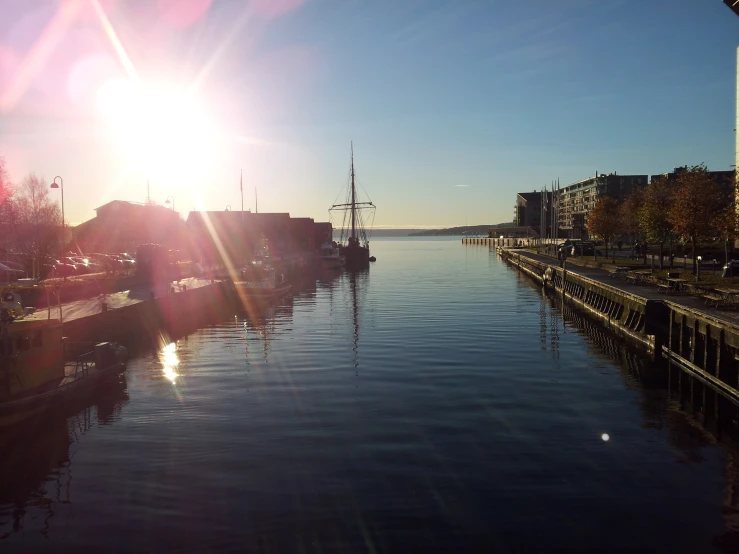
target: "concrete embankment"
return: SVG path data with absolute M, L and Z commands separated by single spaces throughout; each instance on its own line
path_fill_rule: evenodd
M 665 360 L 671 376 L 673 367 L 678 367 L 696 379 L 690 381 L 690 394 L 699 411 L 711 410 L 718 412 L 720 403 L 729 401 L 734 420 L 739 406 L 739 317 L 736 313 L 707 307 L 700 298 L 687 296 L 667 297 L 649 285 L 634 285 L 610 278 L 605 270 L 595 268 L 560 266 L 557 260 L 525 251 L 499 248 L 497 253 L 510 265 L 584 311 L 613 332 L 650 354 L 655 361 Z M 721 395 L 721 399 L 706 393 L 706 389 L 693 387 L 696 381 L 709 387 Z
M 72 357 L 81 349 L 89 348 L 90 343 L 115 340 L 126 344 L 142 337 L 154 339 L 181 335 L 188 329 L 194 329 L 207 323 L 226 307 L 232 305 L 234 300 L 229 283 L 199 279 L 189 279 L 178 282 L 139 286 L 128 291 L 70 303 L 38 311 L 29 317 L 33 319 L 62 319 L 63 332 L 69 346 L 67 354 Z

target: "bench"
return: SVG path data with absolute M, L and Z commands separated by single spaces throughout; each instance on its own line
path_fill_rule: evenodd
M 717 308 L 724 303 L 724 297 L 716 293 L 708 292 L 704 292 L 703 296 L 705 300 L 705 304 L 708 306 L 712 306 Z
M 659 283 L 657 284 L 658 290 L 658 292 L 668 294 L 670 290 L 672 290 L 670 286 L 667 284 Z

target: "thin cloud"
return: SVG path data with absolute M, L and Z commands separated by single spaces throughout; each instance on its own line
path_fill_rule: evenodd
M 463 184 L 461 185 L 455 185 L 455 187 L 466 188 L 464 187 L 469 187 L 469 185 Z

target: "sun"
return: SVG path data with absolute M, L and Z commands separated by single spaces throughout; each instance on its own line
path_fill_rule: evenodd
M 96 101 L 99 111 L 109 120 L 115 143 L 125 157 L 128 167 L 153 179 L 180 180 L 188 181 L 199 176 L 205 176 L 215 161 L 217 134 L 215 124 L 194 97 L 186 91 L 163 84 L 147 85 L 135 83 L 126 79 L 114 79 L 104 83 L 97 92 Z

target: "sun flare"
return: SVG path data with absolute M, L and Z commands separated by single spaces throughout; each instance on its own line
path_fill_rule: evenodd
M 153 179 L 164 179 L 181 182 L 203 177 L 215 161 L 217 133 L 215 125 L 198 101 L 185 91 L 164 85 L 143 85 L 124 79 L 113 79 L 103 84 L 97 92 L 96 101 L 99 111 L 110 121 L 114 140 L 132 171 L 139 172 Z

